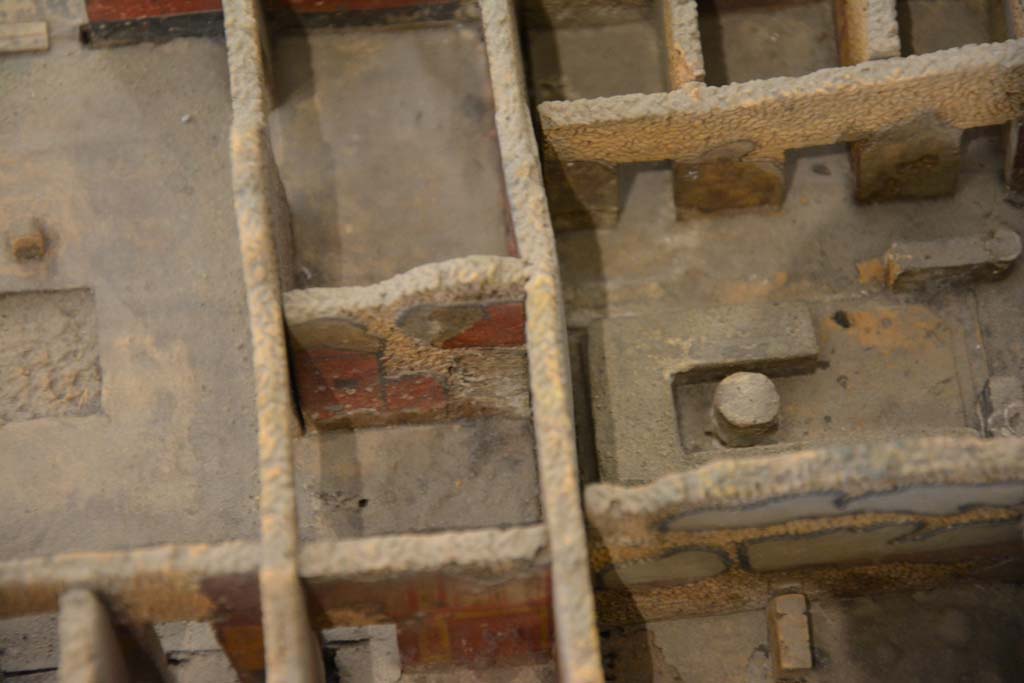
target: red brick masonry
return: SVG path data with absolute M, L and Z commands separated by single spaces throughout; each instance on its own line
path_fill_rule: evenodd
M 175 16 L 186 14 L 221 11 L 221 0 L 85 0 L 88 20 L 93 23 L 122 21 Z M 271 11 L 285 9 L 291 12 L 303 14 L 384 10 L 446 4 L 450 0 L 288 0 L 274 0 L 266 3 L 266 8 Z
M 515 664 L 549 659 L 552 646 L 552 630 L 550 604 L 550 575 L 545 567 L 526 575 L 509 579 L 497 584 L 442 574 L 368 582 L 311 583 L 308 587 L 313 602 L 328 605 L 346 605 L 346 614 L 358 616 L 365 623 L 397 622 L 398 639 L 404 667 L 420 669 L 456 665 L 483 667 Z
M 335 318 L 321 321 L 326 329 L 338 329 L 344 332 L 310 334 L 303 340 L 301 329 L 292 332 L 292 372 L 301 410 L 306 421 L 319 429 L 345 428 L 440 420 L 465 416 L 451 413 L 446 375 L 435 371 L 420 372 L 414 367 L 386 372 L 383 360 L 395 339 L 379 339 L 370 335 L 357 323 L 348 319 Z M 436 355 L 439 349 L 452 350 L 452 364 L 460 350 L 520 347 L 525 344 L 525 316 L 523 302 L 496 302 L 417 305 L 404 311 L 396 318 L 404 343 L 422 344 L 425 350 Z

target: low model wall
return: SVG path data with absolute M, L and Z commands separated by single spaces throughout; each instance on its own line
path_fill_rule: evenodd
M 646 486 L 589 485 L 585 495 L 593 568 L 597 577 L 599 611 L 603 622 L 622 623 L 682 614 L 705 614 L 761 606 L 783 585 L 800 584 L 802 592 L 847 595 L 905 588 L 924 588 L 965 576 L 1003 578 L 1020 573 L 1022 545 L 1019 525 L 1024 502 L 1024 470 L 1019 439 L 933 438 L 887 444 L 849 446 L 770 457 L 714 463 L 688 472 L 668 475 Z
M 489 415 L 529 417 L 528 377 L 525 348 L 524 287 L 526 276 L 521 260 L 507 257 L 473 256 L 422 266 L 369 287 L 324 288 L 289 291 L 285 296 L 285 313 L 289 337 L 293 378 L 306 426 L 319 430 L 447 420 Z

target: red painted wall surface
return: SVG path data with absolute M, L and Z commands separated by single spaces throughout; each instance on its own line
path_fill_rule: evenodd
M 221 0 L 86 0 L 87 14 L 90 22 L 95 23 L 133 20 L 174 16 L 186 14 L 221 11 Z M 372 11 L 446 4 L 451 0 L 272 0 L 265 5 L 269 11 L 284 8 L 296 13 L 328 13 L 348 11 Z

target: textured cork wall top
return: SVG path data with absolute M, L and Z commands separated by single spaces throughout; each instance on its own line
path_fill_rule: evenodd
M 824 69 L 802 77 L 784 77 L 729 85 L 643 95 L 627 95 L 586 100 L 544 102 L 538 106 L 546 142 L 562 161 L 586 160 L 622 163 L 696 158 L 708 150 L 741 140 L 750 142 L 758 155 L 780 154 L 785 150 L 856 140 L 919 116 L 922 111 L 932 111 L 945 123 L 962 129 L 1003 123 L 1024 114 L 1024 41 L 1012 40 L 1003 43 L 967 46 L 924 55 L 862 63 L 855 66 Z
M 337 542 L 323 542 L 304 546 L 301 558 L 302 575 L 307 577 L 326 576 L 365 580 L 392 578 L 410 573 L 433 571 L 486 573 L 500 576 L 509 572 L 546 564 L 548 560 L 546 531 L 542 525 L 498 530 L 492 529 L 424 535 L 420 534 L 399 535 Z
M 470 256 L 421 266 L 374 285 L 362 287 L 316 288 L 290 291 L 284 294 L 284 304 L 288 324 L 293 325 L 321 318 L 355 314 L 360 312 L 406 305 L 419 301 L 438 303 L 491 299 L 517 299 L 522 297 L 526 278 L 525 265 L 519 258 L 493 256 Z
M 781 499 L 795 499 L 825 492 L 834 497 L 847 498 L 917 486 L 954 485 L 977 485 L 1024 481 L 1024 441 L 1017 439 L 984 440 L 971 438 L 936 437 L 881 444 L 848 445 L 747 460 L 731 460 L 712 463 L 688 472 L 667 475 L 647 485 L 630 487 L 599 483 L 588 486 L 585 493 L 585 503 L 589 522 L 607 541 L 628 542 L 648 535 L 661 521 L 690 511 L 736 508 Z

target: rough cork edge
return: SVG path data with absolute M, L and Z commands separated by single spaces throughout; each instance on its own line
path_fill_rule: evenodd
M 900 57 L 901 49 L 895 0 L 836 0 L 837 32 L 839 36 L 841 59 L 844 64 L 849 65 L 872 60 Z
M 259 574 L 260 599 L 267 683 L 314 683 L 323 680 L 323 662 L 314 656 L 317 650 L 296 565 L 299 545 L 292 447 L 294 419 L 281 297 L 281 273 L 275 241 L 279 234 L 279 222 L 288 216 L 266 126 L 270 95 L 266 72 L 267 52 L 262 10 L 253 0 L 225 0 L 223 8 L 232 103 L 231 160 L 234 199 L 250 322 L 257 410 L 260 482 L 261 560 Z
M 586 487 L 585 500 L 588 520 L 596 529 L 610 532 L 639 520 L 647 526 L 687 512 L 749 506 L 784 498 L 834 492 L 849 497 L 893 491 L 912 486 L 957 485 L 980 485 L 1024 480 L 1024 440 L 933 437 L 880 444 L 846 445 L 746 460 L 742 459 L 715 462 L 690 471 L 666 475 L 647 485 L 631 486 L 597 483 Z
M 665 45 L 668 68 L 667 70 L 670 89 L 679 89 L 692 82 L 703 82 L 706 75 L 698 22 L 697 0 L 658 0 L 661 4 L 661 17 L 665 39 Z
M 481 18 L 495 108 L 495 118 L 506 193 L 516 239 L 529 272 L 526 306 L 528 355 L 541 499 L 550 542 L 552 594 L 559 679 L 576 683 L 600 683 L 603 679 L 577 469 L 567 342 L 555 244 L 527 96 L 514 7 L 510 0 L 481 0 Z
M 214 618 L 217 606 L 201 589 L 204 580 L 257 574 L 260 567 L 260 545 L 253 542 L 230 542 L 212 545 L 168 545 L 124 551 L 70 553 L 0 562 L 0 619 L 57 611 L 60 594 L 77 587 L 95 591 L 109 598 L 121 614 L 144 624 L 182 620 L 207 620 Z M 303 579 L 339 578 L 357 580 L 385 579 L 403 575 L 435 572 L 495 576 L 548 566 L 547 533 L 543 525 L 387 536 L 310 543 L 304 546 L 298 559 Z
M 68 553 L 45 557 L 29 558 L 0 563 L 0 619 L 56 611 L 60 595 L 71 588 L 85 588 L 96 591 L 110 598 L 120 613 L 142 623 L 209 619 L 217 606 L 201 590 L 200 581 L 213 577 L 255 573 L 259 566 L 259 545 L 251 542 L 230 542 L 213 545 L 170 545 L 126 551 Z
M 430 302 L 439 304 L 488 299 L 522 299 L 527 275 L 524 263 L 518 258 L 494 256 L 469 256 L 420 266 L 370 286 L 301 289 L 286 292 L 284 296 L 285 317 L 290 326 L 322 318 L 343 317 L 380 309 L 401 308 L 418 303 Z
M 670 92 L 540 103 L 538 109 L 546 141 L 563 161 L 584 160 L 620 163 L 694 157 L 710 149 L 741 139 L 750 139 L 762 153 L 860 139 L 900 123 L 928 107 L 953 127 L 966 128 L 1003 123 L 1024 114 L 1024 101 L 1012 86 L 1024 79 L 1024 39 L 996 43 L 965 46 L 937 52 L 820 70 L 801 77 L 782 77 L 715 87 L 706 86 Z M 684 126 L 696 127 L 694 134 L 677 139 L 664 137 Z M 859 110 L 851 113 L 849 107 L 872 108 L 870 117 Z

